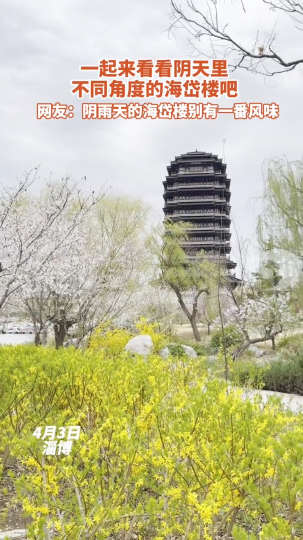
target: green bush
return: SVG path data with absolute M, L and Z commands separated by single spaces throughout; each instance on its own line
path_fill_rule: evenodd
M 232 382 L 241 386 L 250 386 L 254 388 L 263 388 L 264 390 L 277 391 L 277 392 L 303 395 L 303 353 L 299 356 L 295 355 L 290 358 L 272 361 L 269 365 L 265 367 L 256 365 L 255 363 L 248 360 L 244 361 L 240 360 L 235 363 L 232 370 Z
M 185 341 L 183 341 L 182 344 L 192 347 L 199 356 L 207 356 L 209 353 L 209 347 L 206 346 L 206 345 L 199 342 Z
M 234 326 L 229 326 L 224 329 L 224 334 L 220 328 L 214 332 L 211 338 L 211 345 L 212 349 L 218 351 L 222 347 L 226 349 L 240 345 L 243 341 L 243 336 L 241 332 Z
M 183 340 L 182 342 L 173 343 L 166 345 L 169 350 L 171 355 L 177 357 L 187 356 L 186 355 L 186 353 L 182 346 L 183 345 L 185 345 L 193 348 L 199 357 L 200 356 L 204 356 L 202 357 L 208 356 L 209 352 L 206 346 L 201 343 L 186 341 Z
M 283 350 L 284 353 L 286 351 L 292 353 L 296 353 L 300 351 L 300 350 L 303 351 L 303 335 L 301 334 L 294 334 L 296 335 L 289 336 L 283 337 L 285 338 L 280 339 L 277 345 L 277 350 Z
M 200 343 L 195 342 L 195 343 L 190 344 L 195 351 L 199 356 L 207 356 L 209 353 L 209 347 Z
M 276 350 L 280 350 L 286 347 L 291 342 L 292 338 L 292 336 L 288 336 L 281 338 L 278 342 L 276 346 Z
M 231 368 L 231 379 L 234 385 L 245 386 L 251 387 L 257 389 L 263 389 L 265 384 L 264 379 L 267 368 L 256 365 L 255 363 L 248 359 L 243 359 L 234 362 Z
M 282 359 L 271 363 L 269 368 L 264 375 L 264 389 L 277 391 L 284 393 L 289 393 L 303 395 L 303 354 L 300 355 L 287 360 Z
M 179 336 L 173 335 L 174 344 L 182 345 L 186 345 L 192 347 L 196 352 L 199 356 L 206 356 L 211 353 L 211 348 L 209 344 L 206 344 L 201 342 L 197 342 L 190 339 L 185 339 Z
M 186 356 L 185 350 L 183 348 L 180 344 L 168 344 L 167 347 L 169 350 L 170 354 L 174 357 L 179 357 Z

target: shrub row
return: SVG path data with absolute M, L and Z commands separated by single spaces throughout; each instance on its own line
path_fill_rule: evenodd
M 274 360 L 267 366 L 256 365 L 254 361 L 238 360 L 233 367 L 233 380 L 241 385 L 250 385 L 256 388 L 260 388 L 285 393 L 303 395 L 303 336 L 299 334 L 292 336 L 288 336 L 280 340 L 277 347 L 280 358 Z
M 241 385 L 250 385 L 255 388 L 261 387 L 265 390 L 270 390 L 285 393 L 303 395 L 303 355 L 290 358 L 276 360 L 266 367 L 256 366 L 251 362 L 239 360 L 233 369 L 233 380 Z

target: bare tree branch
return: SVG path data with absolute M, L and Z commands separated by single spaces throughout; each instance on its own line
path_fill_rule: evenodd
M 274 22 L 271 32 L 264 35 L 264 40 L 260 36 L 260 31 L 256 29 L 256 37 L 251 50 L 238 40 L 235 35 L 227 31 L 228 23 L 222 25 L 219 20 L 219 0 L 209 0 L 203 3 L 204 9 L 198 9 L 196 0 L 185 0 L 185 7 L 171 0 L 172 13 L 171 17 L 173 21 L 169 28 L 169 32 L 179 29 L 186 30 L 189 36 L 188 42 L 196 56 L 210 57 L 203 46 L 201 48 L 196 44 L 203 41 L 210 42 L 213 58 L 217 58 L 220 51 L 220 58 L 228 58 L 231 71 L 241 68 L 251 72 L 261 74 L 267 77 L 291 71 L 303 62 L 303 58 L 294 59 L 287 61 L 285 57 L 278 52 L 276 45 L 276 22 Z M 296 29 L 303 30 L 303 3 L 292 0 L 262 0 L 264 4 L 268 5 L 271 11 L 277 10 L 288 16 L 297 24 Z M 244 0 L 240 0 L 242 11 L 246 14 Z M 274 69 L 277 65 L 280 69 Z

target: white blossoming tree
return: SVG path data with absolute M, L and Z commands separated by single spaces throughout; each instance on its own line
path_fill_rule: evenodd
M 71 328 L 76 330 L 76 338 L 73 342 L 76 346 L 88 336 L 98 324 L 104 320 L 118 320 L 126 311 L 130 311 L 138 302 L 139 292 L 144 283 L 144 272 L 147 261 L 144 245 L 147 210 L 142 203 L 122 197 L 106 197 L 98 202 L 86 218 L 74 230 L 69 239 L 69 244 L 57 249 L 44 265 L 38 275 L 32 274 L 27 284 L 18 294 L 27 314 L 31 316 L 35 329 L 35 344 L 44 344 L 46 335 L 51 326 L 54 331 L 56 348 L 62 346 Z M 48 250 L 52 251 L 54 239 L 49 239 Z
M 250 345 L 266 341 L 271 341 L 274 350 L 275 344 L 276 336 L 284 331 L 286 331 L 298 324 L 298 319 L 291 312 L 289 306 L 289 295 L 286 293 L 278 293 L 271 295 L 257 296 L 253 298 L 246 298 L 243 303 L 231 307 L 223 313 L 223 326 L 235 325 L 243 333 L 243 341 L 233 354 L 234 359 L 240 356 Z
M 98 200 L 102 198 L 102 194 L 95 196 L 93 192 L 86 194 L 79 188 L 79 184 L 67 175 L 61 181 L 55 182 L 51 179 L 43 184 L 42 196 L 37 196 L 33 190 L 37 183 L 37 175 L 38 169 L 34 169 L 15 185 L 10 188 L 0 185 L 0 312 L 9 301 L 28 286 L 31 288 L 33 280 L 40 279 L 50 261 L 56 260 L 57 253 L 69 250 L 70 246 L 74 245 L 76 231 Z

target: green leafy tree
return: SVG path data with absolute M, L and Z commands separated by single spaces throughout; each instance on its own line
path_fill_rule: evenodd
M 303 161 L 291 162 L 285 160 L 274 160 L 270 161 L 268 166 L 263 197 L 264 205 L 262 213 L 259 217 L 257 230 L 259 243 L 265 251 L 283 250 L 297 257 L 302 257 L 303 253 Z
M 217 293 L 216 289 L 215 291 L 209 291 L 209 294 L 201 296 L 201 301 L 199 304 L 199 319 L 202 323 L 206 325 L 207 329 L 207 334 L 210 335 L 211 326 L 220 314 L 220 308 L 219 303 L 221 300 Z
M 277 288 L 282 278 L 282 277 L 279 273 L 279 265 L 275 261 L 269 260 L 264 264 L 263 264 L 258 272 L 252 273 L 256 281 L 254 289 L 258 295 L 267 294 L 272 294 L 273 292 L 277 292 Z
M 158 259 L 158 266 L 160 274 L 156 280 L 158 284 L 164 285 L 174 291 L 182 310 L 190 322 L 193 332 L 196 341 L 201 341 L 201 338 L 197 323 L 198 319 L 198 303 L 199 299 L 203 293 L 209 294 L 210 288 L 219 283 L 220 275 L 220 268 L 218 264 L 211 263 L 201 252 L 201 259 L 190 259 L 183 248 L 184 243 L 189 239 L 186 231 L 191 225 L 183 222 L 175 223 L 166 222 L 164 234 L 159 238 L 153 237 L 153 247 Z M 223 278 L 223 270 L 221 278 Z

